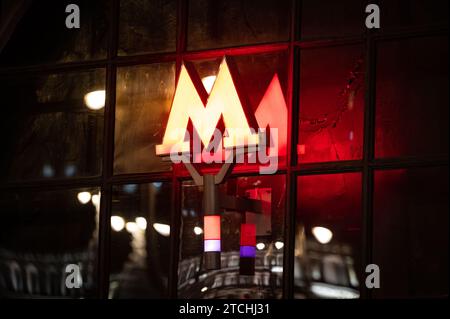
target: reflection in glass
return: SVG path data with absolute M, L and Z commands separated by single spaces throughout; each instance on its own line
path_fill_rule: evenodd
M 75 2 L 80 8 L 80 28 L 66 28 L 66 19 L 69 15 L 65 10 L 68 5 L 74 3 L 70 0 L 48 0 L 44 1 L 2 1 L 6 5 L 1 8 L 6 10 L 8 2 L 13 3 L 10 7 L 10 11 L 5 10 L 2 38 L 6 39 L 6 45 L 0 52 L 0 65 L 22 65 L 47 63 L 83 61 L 106 58 L 107 28 L 110 1 L 100 0 L 79 0 Z M 7 19 L 7 13 L 15 15 L 14 19 Z M 14 7 L 19 9 L 14 11 Z
M 382 157 L 443 155 L 448 154 L 449 104 L 448 88 L 449 84 L 448 69 L 448 36 L 404 39 L 399 41 L 391 41 L 381 42 L 378 47 L 376 95 L 376 117 L 375 156 Z
M 126 55 L 161 52 L 175 51 L 176 29 L 176 0 L 120 0 L 120 18 L 119 41 L 119 55 Z
M 301 51 L 300 64 L 300 105 L 299 142 L 297 146 L 298 162 L 320 162 L 359 159 L 362 155 L 363 136 L 364 82 L 362 51 L 360 46 L 307 49 Z
M 242 177 L 230 179 L 225 183 L 218 186 L 219 210 L 221 232 L 220 237 L 220 269 L 206 270 L 205 266 L 204 241 L 205 229 L 202 206 L 203 189 L 190 182 L 184 182 L 182 188 L 182 207 L 181 248 L 180 261 L 178 267 L 178 298 L 281 298 L 283 267 L 284 218 L 285 210 L 285 176 L 272 175 L 271 176 Z
M 109 291 L 109 297 L 114 299 L 121 298 L 167 298 L 167 288 L 168 282 L 170 249 L 169 245 L 170 237 L 171 185 L 172 184 L 155 182 L 148 184 L 130 184 L 113 186 L 111 226 L 111 269 Z
M 373 260 L 380 268 L 382 272 L 382 283 L 380 289 L 374 289 L 374 298 L 396 298 L 447 297 L 449 290 L 448 282 L 449 248 L 449 194 L 448 167 L 433 167 L 429 168 L 401 169 L 376 171 L 375 176 L 373 245 Z
M 252 44 L 285 41 L 289 38 L 290 1 L 282 0 L 276 1 L 260 0 L 256 1 L 228 0 L 194 0 L 189 2 L 188 25 L 188 34 L 187 45 L 189 50 L 194 50 Z
M 104 109 L 93 109 L 86 104 L 85 96 L 91 92 L 104 91 L 105 87 L 105 74 L 104 70 L 99 69 L 74 73 L 64 73 L 35 76 L 26 76 L 0 79 L 0 91 L 2 98 L 2 105 L 6 107 L 4 115 L 0 119 L 0 135 L 2 139 L 2 152 L 0 156 L 0 178 L 10 180 L 48 179 L 55 178 L 66 178 L 78 176 L 95 176 L 101 173 L 103 134 Z
M 295 298 L 339 298 L 348 299 L 359 298 L 359 283 L 358 272 L 361 256 L 360 248 L 361 210 L 361 175 L 357 173 L 350 173 L 346 174 L 298 176 L 297 216 L 294 272 Z
M 157 64 L 118 68 L 117 76 L 115 142 L 114 172 L 118 174 L 123 173 L 138 173 L 160 171 L 166 171 L 171 169 L 170 161 L 164 161 L 155 154 L 155 145 L 161 143 L 168 118 L 175 87 L 175 67 L 174 63 Z
M 95 297 L 99 206 L 100 192 L 99 188 L 85 188 L 72 190 L 4 193 L 0 196 L 0 207 L 2 222 L 0 234 L 0 297 L 7 298 L 82 298 Z M 68 289 L 66 285 L 67 274 L 66 268 L 70 263 L 79 267 L 81 288 Z

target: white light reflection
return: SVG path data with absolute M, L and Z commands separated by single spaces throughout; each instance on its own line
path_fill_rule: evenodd
M 118 232 L 124 229 L 125 225 L 125 222 L 123 218 L 119 216 L 111 216 L 111 227 L 114 231 Z
M 135 221 L 137 225 L 141 230 L 145 230 L 147 227 L 147 220 L 143 217 L 137 217 L 135 220 Z
M 359 293 L 355 290 L 353 290 L 348 288 L 335 286 L 321 283 L 313 283 L 311 286 L 311 290 L 316 296 L 324 298 L 345 299 L 355 299 L 359 298 Z
M 216 76 L 212 75 L 211 76 L 207 76 L 202 78 L 202 82 L 208 94 L 211 92 L 213 86 L 216 79 Z
M 284 243 L 280 241 L 276 241 L 274 245 L 275 245 L 276 249 L 280 250 L 281 249 L 284 247 Z
M 158 223 L 154 223 L 153 226 L 154 229 L 161 235 L 166 237 L 170 236 L 170 226 L 166 224 Z
M 313 227 L 312 230 L 312 232 L 318 242 L 322 244 L 326 244 L 330 242 L 333 236 L 332 232 L 327 228 L 323 227 Z
M 274 266 L 271 268 L 271 272 L 274 273 L 282 273 L 283 271 L 283 267 L 281 266 Z
M 84 101 L 86 105 L 89 109 L 96 110 L 102 109 L 105 105 L 105 90 L 96 90 L 98 91 L 94 91 L 87 93 L 84 97 Z
M 265 248 L 265 244 L 263 243 L 258 243 L 257 242 L 256 247 L 258 250 L 263 250 Z
M 77 197 L 78 201 L 82 204 L 87 204 L 91 199 L 91 194 L 88 192 L 79 192 L 77 195 Z
M 130 233 L 134 233 L 139 230 L 139 229 L 138 225 L 134 222 L 127 222 L 125 226 L 126 230 Z
M 203 233 L 203 229 L 201 227 L 195 226 L 194 229 L 194 233 L 197 235 L 201 235 Z

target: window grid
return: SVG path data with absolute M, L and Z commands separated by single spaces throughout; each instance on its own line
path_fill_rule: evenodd
M 4 191 L 30 189 L 43 189 L 48 190 L 95 186 L 101 186 L 101 199 L 98 253 L 98 298 L 107 298 L 109 285 L 110 235 L 110 220 L 113 185 L 133 183 L 145 183 L 157 181 L 172 181 L 171 227 L 174 234 L 178 234 L 180 228 L 181 182 L 190 179 L 189 175 L 176 169 L 170 172 L 127 174 L 113 175 L 116 79 L 117 67 L 175 61 L 177 77 L 183 60 L 194 60 L 232 55 L 243 55 L 283 51 L 288 51 L 289 60 L 288 67 L 287 101 L 288 105 L 288 138 L 286 167 L 280 168 L 276 173 L 286 175 L 286 186 L 285 243 L 283 267 L 283 298 L 293 299 L 294 279 L 294 257 L 296 210 L 297 176 L 354 172 L 362 172 L 362 265 L 370 264 L 372 259 L 372 227 L 374 176 L 375 170 L 417 167 L 448 166 L 448 156 L 426 157 L 408 157 L 375 159 L 374 154 L 376 59 L 376 46 L 379 41 L 437 35 L 448 35 L 448 28 L 429 28 L 410 31 L 382 34 L 369 30 L 361 36 L 321 40 L 299 40 L 301 1 L 291 0 L 290 33 L 288 41 L 268 44 L 246 45 L 230 48 L 210 49 L 195 51 L 186 51 L 188 0 L 177 0 L 177 27 L 176 52 L 134 55 L 130 56 L 117 56 L 118 40 L 120 0 L 112 0 L 108 38 L 107 58 L 102 60 L 51 64 L 0 68 L 0 77 L 10 77 L 28 74 L 64 73 L 95 68 L 106 68 L 106 96 L 104 118 L 104 139 L 101 176 L 44 181 L 9 182 L 0 184 L 0 189 Z M 310 48 L 348 45 L 350 44 L 363 44 L 365 53 L 364 141 L 362 159 L 358 160 L 298 164 L 295 151 L 298 138 L 299 94 L 299 54 L 301 49 Z M 170 238 L 171 249 L 168 298 L 177 298 L 177 289 L 178 254 L 180 243 L 180 237 L 175 235 Z M 233 171 L 232 176 L 251 176 L 258 175 L 257 169 Z M 361 298 L 372 298 L 370 291 L 361 285 L 360 290 Z M 360 274 L 364 274 L 364 269 L 359 269 Z

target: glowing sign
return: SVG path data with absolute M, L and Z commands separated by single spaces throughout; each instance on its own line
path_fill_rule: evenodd
M 218 74 L 210 90 L 209 96 L 205 88 L 197 78 L 195 73 L 186 66 L 182 65 L 170 114 L 162 144 L 156 146 L 156 154 L 164 156 L 173 153 L 188 153 L 190 149 L 190 142 L 185 140 L 185 135 L 190 119 L 204 147 L 208 147 L 221 116 L 224 123 L 227 134 L 223 139 L 223 144 L 225 148 L 257 145 L 260 141 L 256 131 L 257 127 L 251 127 L 250 122 L 255 119 L 259 128 L 264 130 L 268 127 L 278 129 L 278 140 L 276 144 L 276 150 L 270 150 L 270 154 L 276 156 L 285 154 L 287 134 L 287 107 L 278 77 L 274 75 L 252 119 L 246 114 L 235 86 L 229 66 L 224 58 L 220 66 Z
M 210 94 L 205 105 L 199 94 L 185 65 L 182 66 L 168 122 L 163 139 L 163 143 L 156 146 L 156 155 L 166 155 L 171 153 L 175 146 L 178 152 L 189 152 L 189 141 L 184 140 L 186 130 L 190 119 L 204 146 L 207 147 L 221 117 L 222 116 L 228 135 L 223 140 L 224 148 L 257 145 L 259 140 L 258 134 L 251 129 L 234 84 L 233 79 L 225 59 L 224 59 L 221 64 Z M 205 90 L 203 93 L 207 94 Z

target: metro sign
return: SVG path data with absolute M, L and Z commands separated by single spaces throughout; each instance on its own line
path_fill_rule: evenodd
M 278 132 L 275 137 L 271 136 L 270 141 L 274 143 L 269 148 L 270 156 L 285 155 L 287 132 L 287 107 L 277 74 L 274 75 L 254 115 L 244 107 L 235 85 L 233 75 L 225 58 L 221 62 L 219 71 L 209 96 L 195 71 L 190 65 L 182 65 L 169 117 L 162 144 L 156 146 L 156 154 L 162 156 L 191 153 L 191 141 L 186 139 L 188 128 L 189 120 L 205 148 L 209 147 L 216 132 L 221 116 L 225 127 L 225 134 L 220 138 L 223 138 L 223 147 L 227 149 L 249 147 L 254 147 L 258 145 L 266 151 L 265 143 L 261 143 L 261 136 L 265 136 L 268 127 L 272 135 L 273 130 Z

